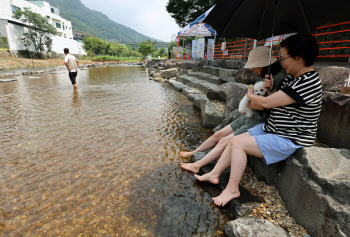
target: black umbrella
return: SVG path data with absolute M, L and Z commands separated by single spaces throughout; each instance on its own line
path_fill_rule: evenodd
M 212 26 L 218 33 L 220 37 L 235 37 L 240 36 L 259 40 L 275 35 L 280 35 L 288 33 L 300 33 L 305 32 L 309 33 L 315 28 L 328 23 L 338 22 L 350 19 L 350 0 L 260 0 L 221 0 L 203 21 Z
M 203 21 L 212 26 L 218 33 L 220 37 L 236 37 L 238 36 L 251 38 L 259 40 L 264 38 L 271 37 L 271 46 L 274 35 L 280 35 L 288 33 L 311 33 L 312 30 L 327 23 L 337 22 L 350 19 L 350 0 L 258 0 L 221 0 Z M 272 45 L 270 51 L 270 65 L 272 54 Z M 268 76 L 270 73 L 270 66 L 268 69 Z

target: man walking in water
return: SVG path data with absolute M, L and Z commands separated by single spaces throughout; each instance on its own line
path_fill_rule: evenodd
M 74 56 L 69 53 L 69 49 L 67 48 L 64 49 L 64 54 L 66 55 L 64 61 L 67 68 L 69 72 L 69 77 L 73 85 L 74 89 L 77 89 L 77 86 L 76 79 L 79 66 L 79 60 Z

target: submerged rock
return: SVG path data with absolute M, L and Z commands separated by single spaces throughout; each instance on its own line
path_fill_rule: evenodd
M 227 223 L 224 228 L 224 232 L 227 236 L 232 237 L 261 237 L 272 236 L 285 237 L 289 236 L 282 228 L 274 224 L 267 220 L 256 217 L 243 217 Z

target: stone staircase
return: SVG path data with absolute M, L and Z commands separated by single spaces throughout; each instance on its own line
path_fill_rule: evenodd
M 170 79 L 169 82 L 175 89 L 183 93 L 189 100 L 193 102 L 194 107 L 200 109 L 204 127 L 213 128 L 220 124 L 224 118 L 225 98 L 222 94 L 222 85 L 228 81 L 220 80 L 221 77 L 228 77 L 233 78 L 237 71 L 234 69 L 229 69 L 212 66 L 201 66 L 191 69 L 193 70 L 181 70 L 176 79 Z M 234 82 L 234 79 L 230 80 Z

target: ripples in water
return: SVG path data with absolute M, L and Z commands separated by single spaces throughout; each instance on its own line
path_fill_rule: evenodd
M 148 81 L 145 67 L 103 67 L 78 72 L 78 91 L 74 93 L 67 74 L 40 74 L 38 78 L 18 77 L 18 81 L 0 84 L 1 115 L 0 196 L 0 235 L 11 236 L 55 236 L 59 235 L 76 236 L 201 236 L 220 235 L 221 226 L 227 221 L 218 208 L 214 207 L 209 196 L 196 183 L 193 176 L 179 168 L 179 150 L 196 146 L 210 135 L 209 131 L 200 126 L 199 112 L 193 110 L 192 105 L 184 96 L 176 92 L 167 85 Z

